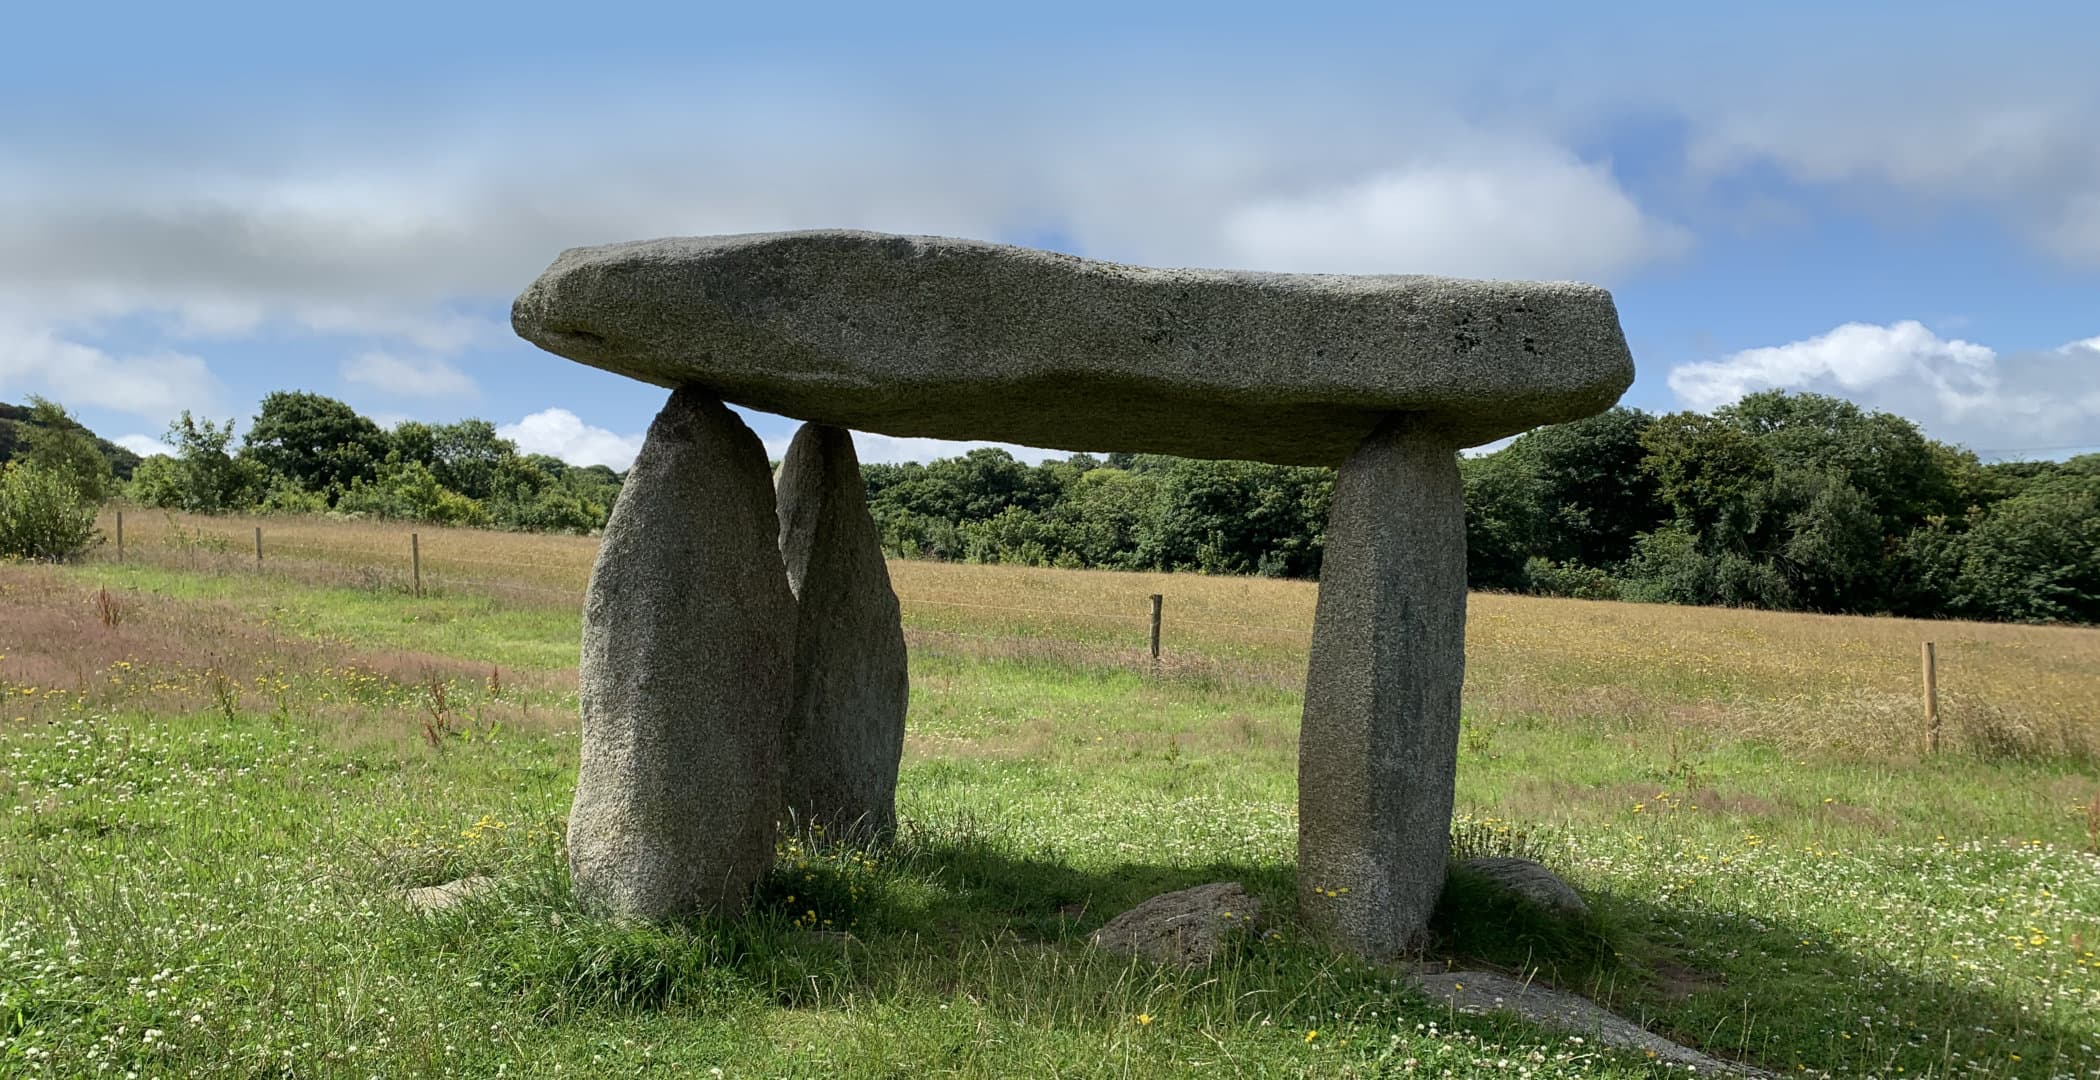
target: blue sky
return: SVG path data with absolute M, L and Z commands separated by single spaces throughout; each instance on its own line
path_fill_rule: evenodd
M 56 396 L 98 431 L 144 447 L 181 408 L 245 419 L 269 389 L 332 393 L 384 421 L 487 416 L 532 450 L 624 466 L 663 392 L 536 351 L 508 333 L 507 302 L 565 246 L 664 235 L 848 226 L 1020 242 L 1143 264 L 1598 280 L 1614 289 L 1640 374 L 1626 401 L 1651 410 L 1712 407 L 1766 386 L 1821 390 L 1901 413 L 1990 457 L 2054 457 L 2100 446 L 2100 11 L 2091 4 L 1763 4 L 1747 15 L 1678 4 L 1305 5 L 442 5 L 24 5 L 10 10 L 0 104 L 0 400 Z M 866 438 L 864 458 L 952 453 L 950 444 Z M 791 423 L 759 416 L 759 434 L 784 445 Z

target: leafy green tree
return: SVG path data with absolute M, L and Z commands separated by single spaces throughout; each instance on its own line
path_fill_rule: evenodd
M 1526 568 L 1531 559 L 1545 559 L 1547 527 L 1545 487 L 1531 459 L 1510 447 L 1493 453 L 1461 459 L 1460 468 L 1465 500 L 1469 584 L 1476 588 L 1510 590 L 1526 588 L 1528 580 Z
M 1524 461 L 1536 480 L 1541 532 L 1537 538 L 1549 559 L 1599 568 L 1615 567 L 1631 556 L 1638 535 L 1653 528 L 1666 514 L 1653 476 L 1641 466 L 1649 452 L 1641 438 L 1656 418 L 1640 410 L 1617 407 L 1591 418 L 1539 428 L 1521 436 L 1503 452 Z
M 165 455 L 157 455 L 144 459 L 135 470 L 125 489 L 126 497 L 139 505 L 157 508 L 178 509 L 183 506 L 186 487 L 187 473 L 179 459 Z
M 25 559 L 61 561 L 78 556 L 94 544 L 100 536 L 95 524 L 97 504 L 82 493 L 70 478 L 53 469 L 30 461 L 11 461 L 0 465 L 0 556 Z
M 110 461 L 97 446 L 95 438 L 58 403 L 41 397 L 31 396 L 29 414 L 19 429 L 19 459 L 43 469 L 69 483 L 89 502 L 98 504 L 114 493 L 115 482 Z
M 509 458 L 498 465 L 487 507 L 492 522 L 503 527 L 539 531 L 587 533 L 603 527 L 620 488 L 616 475 L 602 466 L 574 470 L 557 459 L 542 455 Z
M 342 401 L 311 392 L 279 391 L 266 395 L 243 441 L 242 454 L 271 473 L 288 478 L 310 492 L 333 492 L 348 487 L 355 479 L 371 479 L 390 448 L 387 436 L 377 425 Z
M 486 525 L 490 520 L 488 512 L 480 503 L 444 486 L 429 468 L 419 463 L 393 460 L 383 465 L 374 479 L 356 478 L 337 500 L 336 509 L 342 513 L 389 519 L 448 525 Z
M 1232 461 L 1178 460 L 1160 472 L 1153 512 L 1145 518 L 1138 534 L 1138 560 L 1142 565 L 1169 570 L 1196 570 L 1208 573 L 1259 573 L 1269 576 L 1316 577 L 1324 545 L 1324 521 L 1333 496 L 1333 477 L 1330 470 Z
M 1640 435 L 1647 453 L 1641 466 L 1654 478 L 1658 497 L 1674 521 L 1702 539 L 1702 546 L 1742 551 L 1754 545 L 1763 526 L 1775 470 L 1773 462 L 1749 431 L 1716 417 L 1687 412 L 1660 417 Z
M 1870 498 L 1834 471 L 1787 470 L 1779 474 L 1781 489 L 1775 501 L 1791 506 L 1775 558 L 1768 563 L 1786 578 L 1789 604 L 1827 612 L 1885 610 L 1888 603 L 1882 580 L 1884 546 L 1883 525 Z
M 220 424 L 194 418 L 187 409 L 170 426 L 162 439 L 178 451 L 173 459 L 157 456 L 146 460 L 134 474 L 129 495 L 143 505 L 205 513 L 237 511 L 252 508 L 268 485 L 269 473 L 257 460 L 235 457 L 230 451 L 235 431 L 232 419 Z
M 1949 468 L 1955 464 L 1909 420 L 1886 412 L 1868 412 L 1852 402 L 1819 394 L 1766 391 L 1715 411 L 1714 418 L 1750 435 L 1776 468 L 1831 473 L 1867 497 L 1885 535 L 1895 536 L 1926 517 L 1960 510 L 1959 493 Z
M 391 436 L 393 452 L 403 460 L 416 462 L 428 468 L 443 486 L 477 500 L 490 498 L 495 492 L 503 466 L 517 457 L 515 444 L 499 436 L 494 425 L 486 420 L 469 419 L 450 424 L 434 425 L 410 420 L 395 426 Z
M 2100 475 L 2061 473 L 1991 507 L 1961 540 L 1959 568 L 1952 599 L 1957 611 L 1977 617 L 2031 621 L 2100 622 Z
M 1123 468 L 1103 467 L 1086 471 L 1070 484 L 1053 512 L 1064 554 L 1082 566 L 1110 569 L 1133 570 L 1146 568 L 1139 551 L 1142 533 L 1158 502 L 1159 474 L 1134 472 Z

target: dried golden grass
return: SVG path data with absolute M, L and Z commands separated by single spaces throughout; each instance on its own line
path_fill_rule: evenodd
M 1908 754 L 1923 744 L 1919 645 L 1929 639 L 1938 647 L 1944 746 L 1980 754 L 2100 757 L 2100 630 L 1784 613 L 1475 594 L 1468 635 L 1468 706 L 1479 716 L 1513 715 L 1732 732 L 1805 749 Z M 1148 669 L 1149 595 L 1165 595 L 1163 674 L 1289 689 L 1301 683 L 1317 588 L 1308 582 L 1197 575 L 1054 570 L 905 561 L 890 564 L 914 648 L 969 656 Z M 594 539 L 315 518 L 205 518 L 131 510 L 125 520 L 128 555 L 162 565 L 253 574 L 252 528 L 265 531 L 264 571 L 322 584 L 406 585 L 410 531 L 421 533 L 425 586 L 483 592 L 509 604 L 574 608 L 581 596 L 597 546 Z

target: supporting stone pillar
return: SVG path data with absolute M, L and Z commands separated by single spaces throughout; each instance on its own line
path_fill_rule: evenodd
M 575 890 L 585 902 L 620 915 L 656 919 L 707 910 L 739 911 L 772 862 L 780 794 L 782 731 L 790 695 L 795 608 L 777 546 L 774 495 L 763 445 L 735 414 L 700 390 L 680 389 L 655 420 L 607 525 L 585 603 L 581 666 L 582 742 L 578 789 L 569 820 L 569 860 Z
M 1300 740 L 1298 891 L 1302 915 L 1338 946 L 1361 957 L 1383 961 L 1418 946 L 1444 883 L 1453 802 L 1463 674 L 1466 591 L 1463 497 L 1454 448 L 1407 413 L 1389 418 L 1351 455 L 1338 474 L 1326 538 Z
M 895 791 L 904 738 L 908 680 L 900 611 L 881 551 L 879 534 L 868 512 L 858 460 L 848 430 L 811 423 L 799 429 L 778 473 L 779 544 L 789 583 L 798 600 L 793 701 L 786 727 L 785 801 L 796 822 L 820 828 L 828 839 L 871 839 L 889 834 L 895 827 Z

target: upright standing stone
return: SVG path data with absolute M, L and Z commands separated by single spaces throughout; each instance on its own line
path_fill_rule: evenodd
M 737 416 L 702 390 L 680 389 L 656 418 L 607 525 L 586 598 L 581 666 L 582 740 L 579 785 L 569 821 L 569 859 L 575 890 L 584 901 L 621 915 L 655 919 L 710 909 L 738 910 L 772 862 L 779 803 L 783 728 L 790 694 L 795 607 L 777 546 L 774 495 L 763 445 Z
M 1346 461 L 1339 472 L 1326 538 L 1300 741 L 1298 878 L 1301 914 L 1341 946 L 1368 959 L 1389 959 L 1418 946 L 1444 883 L 1454 791 L 1464 653 L 1465 543 L 1462 490 L 1453 446 L 1404 413 L 1383 422 Z
M 780 469 L 777 482 L 780 550 L 797 601 L 793 702 L 786 728 L 785 800 L 797 821 L 817 826 L 833 838 L 867 838 L 888 834 L 895 826 L 894 798 L 904 735 L 909 682 L 899 608 L 881 551 L 879 534 L 866 508 L 864 485 L 849 431 L 810 423 L 797 432 Z

